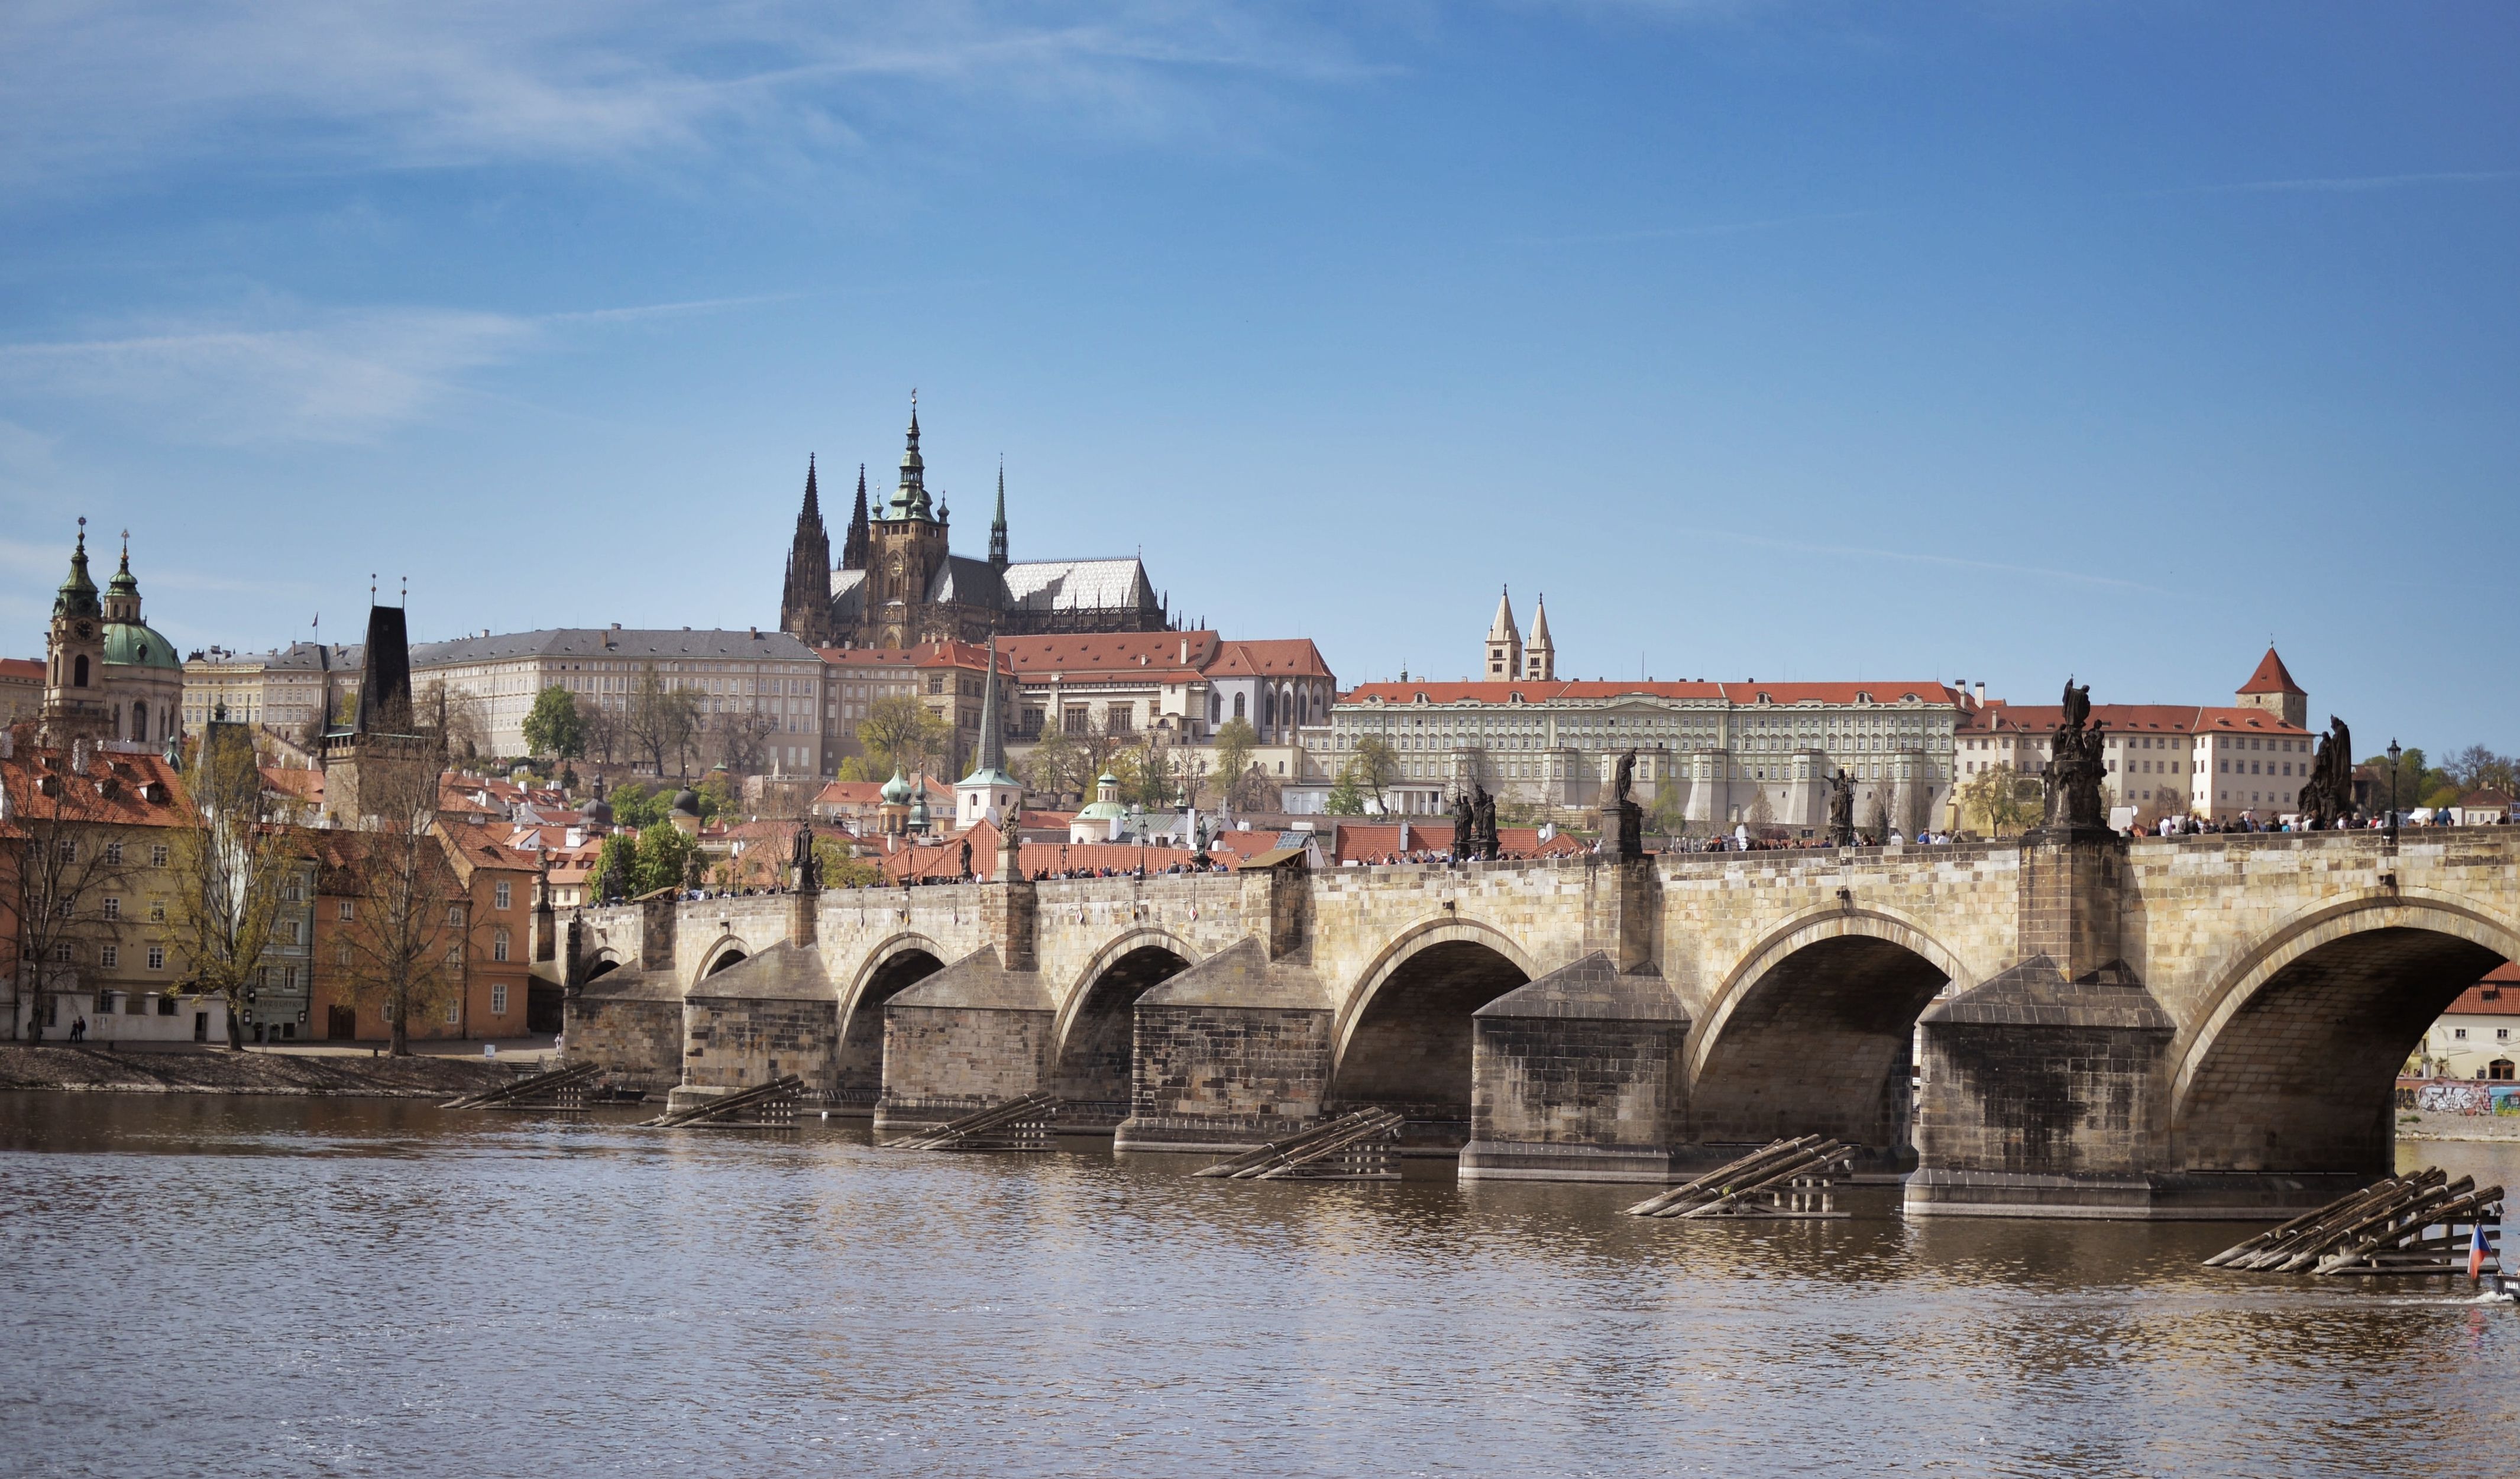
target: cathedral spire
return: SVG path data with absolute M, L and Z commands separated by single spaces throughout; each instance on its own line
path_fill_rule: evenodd
M 905 451 L 900 462 L 900 478 L 888 516 L 895 519 L 928 519 L 932 517 L 927 494 L 923 482 L 923 460 L 920 451 L 920 429 L 917 407 L 917 393 L 914 387 L 911 398 L 911 413 Z
M 845 533 L 839 567 L 845 569 L 866 569 L 871 542 L 870 518 L 865 465 L 861 463 L 858 472 L 854 510 Z
M 832 646 L 830 572 L 832 565 L 828 530 L 820 512 L 817 471 L 814 459 L 810 454 L 808 474 L 786 574 L 780 619 L 781 630 L 813 646 Z
M 989 546 L 989 563 L 1003 570 L 1010 562 L 1005 494 L 1004 461 L 1002 456 L 998 478 L 995 514 L 991 526 Z

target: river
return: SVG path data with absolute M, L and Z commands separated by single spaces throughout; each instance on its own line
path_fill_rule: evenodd
M 1454 1183 L 1448 1163 L 1414 1163 L 1402 1185 L 1289 1185 L 1188 1180 L 1180 1158 L 1114 1155 L 1090 1141 L 1054 1154 L 970 1156 L 876 1151 L 860 1123 L 777 1131 L 654 1132 L 607 1116 L 450 1114 L 414 1102 L 193 1097 L 0 1094 L 0 1472 L 20 1475 L 1598 1475 L 1847 1473 L 2472 1476 L 2520 1468 L 2520 1312 L 2473 1303 L 2463 1283 L 2290 1278 L 2209 1272 L 2195 1260 L 2250 1231 L 2236 1226 L 1901 1219 L 1889 1190 L 1859 1189 L 1847 1221 L 1714 1227 L 1620 1217 L 1636 1188 Z M 2420 1143 L 2401 1159 L 2520 1184 L 2520 1144 Z

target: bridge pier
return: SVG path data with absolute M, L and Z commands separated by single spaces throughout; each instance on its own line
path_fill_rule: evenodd
M 1533 1180 L 1663 1183 L 1671 1177 L 1673 1139 L 1682 1120 L 1682 1061 L 1691 1018 L 1650 964 L 1622 971 L 1608 953 L 1598 951 L 1486 1004 L 1473 1014 L 1472 1137 L 1462 1152 L 1459 1175 L 1465 1180 Z

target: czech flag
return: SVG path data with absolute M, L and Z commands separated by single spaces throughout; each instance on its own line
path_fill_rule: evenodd
M 2467 1272 L 2472 1282 L 2479 1278 L 2484 1263 L 2492 1249 L 2488 1239 L 2485 1224 L 2481 1220 L 2473 1226 Z

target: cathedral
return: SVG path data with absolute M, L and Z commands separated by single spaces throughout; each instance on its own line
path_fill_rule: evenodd
M 84 541 L 86 519 L 82 517 L 68 575 L 58 591 L 48 636 L 40 734 L 45 744 L 66 744 L 76 739 L 104 740 L 132 747 L 168 747 L 178 739 L 183 686 L 183 666 L 170 642 L 144 622 L 139 585 L 131 570 L 126 533 L 119 568 L 101 596 L 91 577 Z
M 939 640 L 980 641 L 992 635 L 1162 631 L 1171 628 L 1169 612 L 1137 558 L 1011 561 L 1003 468 L 986 560 L 954 555 L 949 548 L 950 510 L 926 490 L 915 395 L 897 487 L 871 513 L 864 468 L 859 472 L 855 506 L 835 561 L 820 507 L 817 474 L 811 461 L 785 579 L 780 627 L 814 647 L 904 647 Z

